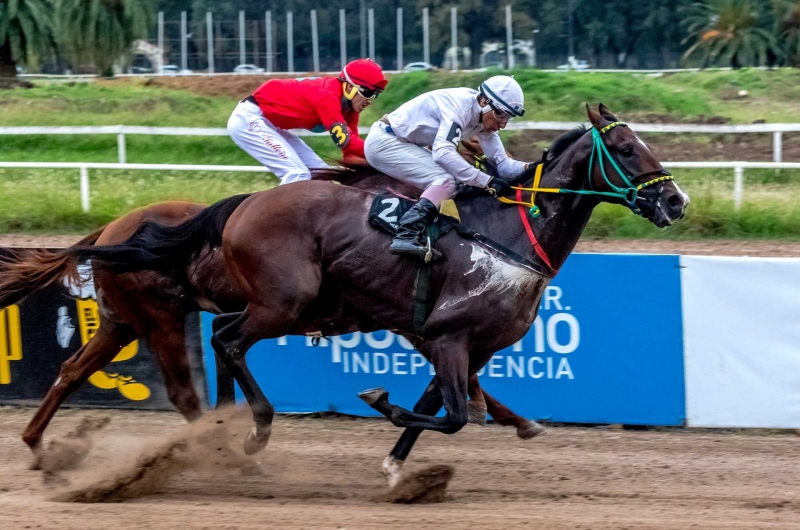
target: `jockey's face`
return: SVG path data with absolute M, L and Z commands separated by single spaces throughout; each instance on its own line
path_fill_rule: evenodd
M 501 120 L 496 117 L 495 112 L 490 110 L 490 111 L 481 114 L 481 122 L 483 126 L 483 130 L 486 132 L 495 132 L 505 128 L 508 123 L 508 119 Z M 488 102 L 486 100 L 482 100 L 479 104 L 482 108 L 488 106 Z
M 370 105 L 373 99 L 369 99 L 364 96 L 357 90 L 356 93 L 351 101 L 351 107 L 354 112 L 360 113 Z M 345 91 L 349 92 L 354 89 L 352 84 L 346 83 Z

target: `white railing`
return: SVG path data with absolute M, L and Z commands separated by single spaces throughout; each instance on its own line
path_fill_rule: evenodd
M 113 125 L 111 126 L 62 126 L 0 127 L 0 135 L 117 135 L 118 163 L 126 164 L 126 135 L 207 136 L 229 136 L 226 128 L 159 127 Z M 784 132 L 800 132 L 800 123 L 762 124 L 728 125 L 667 124 L 630 123 L 630 127 L 637 132 L 666 133 L 720 134 L 773 133 L 773 162 L 782 163 L 782 136 Z M 509 123 L 505 130 L 542 130 L 565 131 L 589 123 L 577 122 L 544 122 L 522 121 Z M 316 133 L 306 130 L 292 130 L 299 136 L 327 135 L 329 133 Z M 370 126 L 363 126 L 358 128 L 360 136 L 368 134 Z
M 268 173 L 267 169 L 261 166 L 201 165 L 167 164 L 128 164 L 106 163 L 56 162 L 0 162 L 0 169 L 78 169 L 80 173 L 80 187 L 81 205 L 84 212 L 89 212 L 90 205 L 89 169 L 139 170 L 162 171 L 199 171 L 222 172 L 257 172 Z M 735 211 L 739 210 L 741 206 L 743 193 L 743 178 L 745 169 L 800 169 L 800 162 L 788 163 L 733 161 L 728 162 L 662 162 L 663 166 L 670 169 L 734 169 L 734 187 L 733 196 Z

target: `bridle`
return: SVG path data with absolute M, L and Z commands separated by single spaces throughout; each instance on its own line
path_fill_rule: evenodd
M 557 270 L 553 268 L 546 253 L 539 243 L 534 234 L 528 217 L 537 218 L 540 214 L 540 210 L 535 204 L 536 193 L 573 194 L 602 196 L 622 199 L 632 212 L 643 217 L 643 211 L 638 207 L 639 193 L 642 189 L 664 182 L 674 180 L 673 176 L 667 171 L 663 169 L 658 172 L 660 176 L 637 186 L 632 182 L 645 175 L 652 174 L 657 172 L 647 172 L 631 178 L 623 171 L 610 153 L 602 140 L 602 135 L 618 126 L 628 126 L 625 122 L 618 121 L 609 124 L 601 129 L 592 128 L 593 145 L 589 163 L 588 174 L 589 190 L 576 190 L 564 188 L 541 188 L 540 183 L 544 166 L 544 161 L 537 164 L 535 171 L 532 187 L 522 187 L 512 186 L 516 191 L 516 198 L 498 197 L 501 202 L 508 204 L 516 204 L 520 206 L 521 219 L 532 245 L 541 259 L 556 274 Z M 592 179 L 592 172 L 595 162 L 599 165 L 603 179 L 612 191 L 598 191 L 593 188 Z M 618 186 L 611 182 L 605 170 L 604 159 L 608 160 L 625 186 Z M 531 192 L 529 202 L 523 201 L 522 196 L 523 191 Z

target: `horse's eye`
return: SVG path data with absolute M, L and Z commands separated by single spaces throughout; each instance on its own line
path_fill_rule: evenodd
M 632 155 L 634 150 L 632 146 L 630 145 L 625 145 L 620 148 L 619 151 L 623 156 L 630 156 Z

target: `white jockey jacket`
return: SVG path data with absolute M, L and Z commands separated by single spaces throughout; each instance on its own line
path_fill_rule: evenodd
M 437 89 L 423 94 L 402 105 L 387 117 L 394 133 L 398 138 L 422 147 L 431 146 L 434 160 L 461 183 L 482 188 L 486 186 L 491 177 L 470 164 L 458 154 L 457 147 L 461 140 L 476 136 L 485 155 L 496 162 L 500 178 L 513 178 L 525 170 L 525 163 L 511 159 L 507 156 L 498 132 L 484 132 L 480 122 L 481 108 L 477 101 L 478 91 L 467 88 Z

